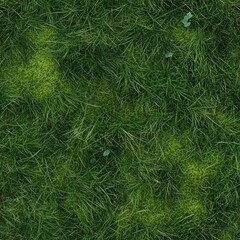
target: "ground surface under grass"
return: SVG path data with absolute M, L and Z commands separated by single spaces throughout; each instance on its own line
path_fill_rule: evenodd
M 240 239 L 240 53 L 240 0 L 190 0 L 186 1 L 172 0 L 55 0 L 0 0 L 0 209 L 0 240 L 7 240 L 89 240 L 93 239 L 186 240 L 236 240 Z M 193 14 L 190 26 L 185 27 L 181 21 L 189 11 Z

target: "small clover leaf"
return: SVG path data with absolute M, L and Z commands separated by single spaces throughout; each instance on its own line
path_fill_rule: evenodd
M 92 158 L 90 161 L 91 164 L 95 164 L 97 161 L 97 159 L 96 158 Z
M 172 58 L 174 54 L 172 53 L 174 52 L 168 52 L 165 54 L 165 58 Z
M 103 152 L 103 157 L 106 157 L 110 155 L 110 151 L 111 150 L 107 149 Z
M 190 26 L 191 24 L 192 23 L 188 21 L 193 17 L 193 16 L 191 12 L 188 12 L 181 21 L 184 25 L 185 28 L 186 26 L 186 28 Z

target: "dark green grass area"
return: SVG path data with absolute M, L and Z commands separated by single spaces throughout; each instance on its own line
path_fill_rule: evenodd
M 168 0 L 164 1 L 156 0 L 58 0 L 54 1 L 40 0 L 0 0 L 0 202 L 0 240 L 89 240 L 93 239 L 140 240 L 240 240 L 240 35 L 240 0 Z M 189 11 L 193 14 L 190 27 L 184 27 L 181 21 Z M 165 56 L 172 52 L 172 57 Z

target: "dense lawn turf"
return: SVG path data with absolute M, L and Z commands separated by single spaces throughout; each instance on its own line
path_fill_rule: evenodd
M 0 0 L 0 209 L 0 240 L 92 240 L 100 239 L 133 240 L 179 240 L 240 240 L 240 33 L 240 0 L 71 0 Z

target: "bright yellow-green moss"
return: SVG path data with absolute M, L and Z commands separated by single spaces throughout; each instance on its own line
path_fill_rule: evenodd
M 202 171 L 199 172 L 194 168 L 191 167 L 188 178 L 185 177 L 185 180 L 183 180 L 182 185 L 180 189 L 180 196 L 176 203 L 174 210 L 174 213 L 178 216 L 182 217 L 186 215 L 190 215 L 194 217 L 195 221 L 206 215 L 207 211 L 205 207 L 201 202 L 200 200 L 201 196 L 199 193 L 198 188 L 202 183 L 205 179 L 205 175 L 206 173 L 205 171 L 201 172 Z
M 197 199 L 190 198 L 188 199 L 182 199 L 179 203 L 177 211 L 180 214 L 185 215 L 189 215 L 193 216 L 195 220 L 201 219 L 202 217 L 206 216 L 207 211 L 206 209 L 201 202 Z
M 185 152 L 184 149 L 182 140 L 180 137 L 176 136 L 173 134 L 169 134 L 169 135 L 163 138 L 163 154 L 165 159 L 171 161 L 169 162 L 178 163 L 184 162 L 184 159 L 187 157 Z
M 203 197 L 202 195 L 205 184 L 207 184 L 210 177 L 214 175 L 221 161 L 222 155 L 220 152 L 211 150 L 207 151 L 205 155 L 200 159 L 197 160 L 193 157 L 188 156 L 188 153 L 191 152 L 192 147 L 186 138 L 186 133 L 181 136 L 169 133 L 162 139 L 161 144 L 157 141 L 156 150 L 154 146 L 151 153 L 146 154 L 142 152 L 141 156 L 139 156 L 139 160 L 142 164 L 146 163 L 151 163 L 154 171 L 154 167 L 166 159 L 174 164 L 178 165 L 182 171 L 180 186 L 178 190 L 178 194 L 171 207 L 168 206 L 168 203 L 163 200 L 156 197 L 152 192 L 152 188 L 145 182 L 138 178 L 138 174 L 129 171 L 125 164 L 130 164 L 126 161 L 121 162 L 122 166 L 122 177 L 126 185 L 126 193 L 128 197 L 126 204 L 121 209 L 119 213 L 119 218 L 126 219 L 121 221 L 120 228 L 121 229 L 127 228 L 133 220 L 139 222 L 147 227 L 153 227 L 164 224 L 175 219 L 190 216 L 196 222 L 200 221 L 208 216 L 208 211 L 204 203 Z M 139 171 L 136 167 L 135 171 Z M 159 158 L 156 157 L 158 154 Z
M 201 186 L 207 181 L 208 177 L 214 174 L 216 170 L 219 163 L 219 157 L 221 156 L 216 153 L 209 153 L 205 159 L 203 159 L 200 163 L 199 161 L 187 162 L 183 165 L 182 164 L 183 172 L 183 183 L 184 189 L 188 188 L 192 191 L 195 187 L 199 187 Z
M 195 160 L 191 162 L 187 162 L 183 165 L 184 182 L 185 180 L 187 184 L 192 185 L 201 185 L 206 181 L 208 177 L 215 173 L 215 171 L 217 168 L 220 162 L 221 156 L 222 158 L 221 153 L 217 152 L 212 152 L 207 153 L 205 158 L 200 161 Z
M 151 196 L 149 199 L 145 199 L 141 206 L 136 212 L 136 218 L 140 221 L 146 226 L 150 226 L 154 227 L 154 226 L 163 224 L 170 220 L 171 216 L 171 212 L 162 201 L 153 199 Z
M 45 99 L 53 94 L 56 88 L 57 82 L 59 78 L 59 73 L 57 69 L 57 64 L 53 58 L 51 54 L 51 50 L 52 46 L 48 41 L 54 41 L 54 31 L 50 28 L 44 28 L 37 34 L 35 33 L 29 37 L 34 44 L 34 52 L 29 55 L 27 62 L 17 63 L 13 66 L 9 66 L 5 72 L 6 86 L 11 91 L 15 91 L 20 92 L 22 91 L 27 93 L 36 99 L 39 100 Z
M 53 94 L 56 87 L 57 81 L 59 77 L 59 74 L 56 68 L 56 64 L 53 59 L 50 58 L 39 52 L 37 52 L 30 60 L 27 67 L 25 69 L 24 73 L 24 77 L 20 82 L 23 87 L 28 91 L 36 98 L 39 99 L 43 99 L 52 95 Z
M 208 174 L 209 174 L 205 166 L 198 165 L 194 163 L 190 163 L 192 164 L 187 165 L 185 169 L 184 170 L 184 175 L 181 183 L 180 192 L 181 196 L 179 200 L 179 204 L 182 205 L 183 202 L 184 207 L 180 207 L 185 209 L 189 202 L 189 207 L 192 203 L 192 198 L 197 199 L 201 196 L 201 189 L 208 178 Z
M 150 184 L 140 178 L 137 173 L 140 169 L 135 169 L 131 173 L 126 165 L 127 161 L 120 162 L 122 166 L 121 171 L 121 179 L 124 180 L 125 188 L 125 192 L 127 196 L 126 202 L 119 210 L 117 217 L 119 220 L 118 225 L 119 223 L 119 229 L 123 229 L 127 227 L 132 221 L 132 219 L 139 222 L 144 225 L 152 227 L 166 223 L 166 221 L 170 220 L 171 214 L 171 210 L 167 206 L 163 200 L 156 196 L 152 192 Z
M 158 199 L 154 199 L 152 195 L 150 194 L 145 193 L 140 190 L 141 191 L 135 190 L 137 191 L 129 195 L 129 199 L 128 203 L 120 208 L 120 212 L 118 213 L 119 223 L 119 227 L 122 229 L 128 224 L 132 221 L 130 220 L 133 219 L 137 221 L 146 226 L 153 227 L 160 225 L 162 225 L 171 219 L 171 211 L 162 200 Z
M 184 177 L 186 178 L 187 184 L 192 185 L 196 185 L 194 186 L 201 185 L 205 181 L 209 173 L 207 168 L 208 167 L 202 164 L 192 163 L 191 163 L 187 165 L 186 166 L 184 170 Z
M 39 30 L 31 31 L 28 34 L 28 38 L 29 40 L 33 45 L 35 49 L 35 51 L 46 52 L 48 55 L 53 49 L 55 44 L 56 36 L 56 30 L 51 27 L 43 27 L 43 28 Z
M 196 220 L 207 215 L 207 210 L 200 201 L 201 197 L 201 189 L 210 177 L 215 173 L 220 161 L 221 153 L 217 152 L 210 151 L 202 161 L 198 161 L 194 160 L 191 162 L 185 162 L 182 166 L 183 171 L 183 175 L 181 183 L 180 193 L 180 197 L 178 200 L 176 211 L 179 214 L 186 215 L 184 214 L 193 215 Z

